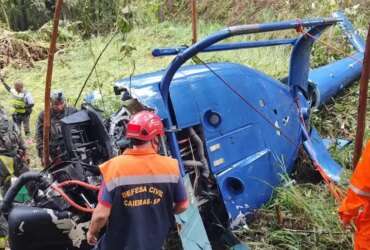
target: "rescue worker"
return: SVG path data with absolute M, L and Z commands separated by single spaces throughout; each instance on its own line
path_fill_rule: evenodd
M 50 126 L 49 147 L 49 157 L 51 163 L 58 163 L 61 159 L 63 155 L 64 151 L 63 146 L 63 138 L 61 130 L 61 119 L 78 111 L 76 108 L 67 106 L 64 94 L 62 91 L 58 90 L 52 92 L 50 100 L 51 104 Z M 44 110 L 39 115 L 37 120 L 36 127 L 36 146 L 41 162 L 44 167 L 43 156 L 43 140 Z
M 87 240 L 89 244 L 97 246 L 93 249 L 106 250 L 120 250 L 125 249 L 134 250 L 157 250 L 161 249 L 172 225 L 174 225 L 174 214 L 180 213 L 187 209 L 188 203 L 186 192 L 179 171 L 179 166 L 176 160 L 158 154 L 159 144 L 159 136 L 164 136 L 164 129 L 160 117 L 149 111 L 141 111 L 131 118 L 127 126 L 126 136 L 131 139 L 133 149 L 127 149 L 123 154 L 103 163 L 100 167 L 103 179 L 98 199 L 99 203 L 94 211 L 87 235 Z M 100 231 L 106 225 L 106 231 L 97 244 L 97 239 Z
M 369 140 L 358 164 L 351 178 L 348 192 L 339 209 L 339 215 L 344 225 L 348 226 L 353 220 L 356 227 L 354 249 L 357 250 L 370 250 L 370 168 L 370 140 Z
M 4 86 L 7 91 L 12 94 L 12 105 L 14 109 L 13 114 L 13 120 L 17 125 L 20 131 L 23 123 L 24 132 L 26 136 L 30 135 L 30 117 L 34 105 L 34 101 L 32 96 L 30 92 L 25 90 L 23 82 L 19 79 L 14 82 L 14 88 L 12 88 L 8 85 L 7 85 L 2 76 L 0 76 L 0 80 Z
M 6 114 L 1 105 L 0 106 L 0 181 L 1 195 L 4 196 L 11 184 L 11 180 L 14 176 L 17 177 L 23 173 L 29 170 L 27 166 L 26 148 L 22 139 L 20 135 L 17 126 L 13 122 Z M 7 222 L 3 215 L 0 215 L 0 249 L 5 249 L 8 233 L 8 227 Z M 32 188 L 32 184 L 27 185 L 27 189 L 32 196 L 33 189 Z
M 2 107 L 0 107 L 0 184 L 3 196 L 10 186 L 11 182 L 11 178 L 15 176 L 17 177 L 28 170 L 27 164 L 26 149 L 24 142 L 17 128 L 11 120 L 7 116 Z

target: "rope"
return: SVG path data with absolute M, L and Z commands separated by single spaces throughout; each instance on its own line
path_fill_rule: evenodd
M 317 171 L 319 172 L 328 188 L 330 193 L 332 194 L 337 203 L 341 203 L 345 196 L 345 191 L 341 187 L 337 185 L 332 181 L 329 178 L 323 170 L 321 166 L 316 162 L 314 162 L 314 165 Z
M 345 194 L 344 190 L 333 182 L 325 172 L 323 167 L 314 159 L 312 159 L 315 169 L 319 172 L 328 188 L 330 192 L 336 201 L 336 202 L 340 203 L 344 198 Z M 307 129 L 307 127 L 304 120 L 303 115 L 301 111 L 298 99 L 297 97 L 295 100 L 300 119 L 304 127 L 304 132 L 308 134 Z M 307 135 L 307 140 L 312 146 L 312 141 L 310 137 L 308 136 Z
M 95 61 L 93 66 L 90 71 L 85 81 L 82 86 L 76 99 L 74 103 L 74 106 L 75 108 L 81 96 L 83 91 L 87 84 L 93 72 L 94 72 L 97 65 L 99 61 L 102 56 L 113 40 L 119 32 L 118 33 L 118 29 L 112 36 L 101 51 L 99 55 Z
M 345 196 L 345 192 L 342 188 L 337 185 L 332 181 L 330 179 L 326 174 L 323 169 L 323 168 L 320 164 L 315 161 L 314 160 L 314 165 L 321 175 L 324 181 L 328 187 L 330 192 L 338 203 L 339 203 L 343 200 Z M 300 19 L 297 20 L 299 24 L 296 28 L 297 32 L 307 36 L 329 48 L 341 53 L 345 54 L 347 53 L 343 50 L 338 48 L 312 35 L 304 30 L 304 27 L 302 22 Z M 362 61 L 358 59 L 351 55 L 347 56 L 357 63 L 362 63 Z M 311 144 L 311 140 L 309 136 L 308 139 Z M 301 119 L 304 125 L 304 120 Z
M 275 129 L 279 131 L 282 136 L 290 143 L 293 145 L 296 145 L 292 139 L 280 128 L 276 126 L 275 125 L 271 120 L 260 111 L 252 104 L 245 98 L 234 88 L 225 80 L 211 68 L 209 67 L 207 63 L 206 63 L 198 57 L 197 56 L 193 56 L 197 59 L 195 60 L 198 60 L 211 72 L 219 79 L 236 95 L 246 104 L 259 115 L 270 125 Z
M 225 80 L 211 68 L 202 60 L 199 57 L 195 56 L 195 59 L 202 63 L 203 65 L 219 79 L 235 94 L 246 104 L 264 119 L 270 125 L 279 131 L 283 137 L 287 139 L 287 141 L 293 145 L 295 145 L 294 141 L 279 128 L 276 127 L 274 123 L 261 112 L 252 104 L 247 100 L 235 89 Z M 329 176 L 325 173 L 324 169 L 317 161 L 313 159 L 313 164 L 316 170 L 319 172 L 328 188 L 330 193 L 332 194 L 335 200 L 339 203 L 343 200 L 345 194 L 343 189 L 338 186 L 332 181 L 330 180 Z M 299 104 L 297 97 L 295 100 L 296 106 L 298 110 L 299 118 L 304 127 L 305 132 L 307 132 L 306 127 L 307 129 Z M 302 32 L 303 26 L 299 26 L 295 29 Z M 307 135 L 307 139 L 311 145 L 312 143 L 311 138 Z
M 298 25 L 296 28 L 297 33 L 302 33 L 300 34 L 305 35 L 326 46 L 327 47 L 332 49 L 336 51 L 341 53 L 346 54 L 346 52 L 345 51 L 335 47 L 329 43 L 328 43 L 324 41 L 319 38 L 318 38 L 313 35 L 312 35 L 304 30 L 304 27 L 301 19 L 297 19 Z M 347 56 L 349 57 L 355 61 L 357 63 L 362 63 L 362 61 L 358 59 L 351 55 Z
M 211 68 L 202 60 L 196 56 L 194 57 L 200 62 L 211 72 L 219 79 L 235 94 L 246 104 L 258 114 L 274 128 L 279 130 L 282 136 L 287 139 L 287 141 L 293 145 L 295 145 L 294 141 L 279 128 L 276 127 L 272 121 L 271 121 L 261 112 L 252 104 L 247 100 L 225 80 Z M 313 164 L 316 170 L 319 172 L 333 197 L 339 204 L 343 199 L 345 194 L 343 189 L 342 189 L 333 182 L 325 172 L 323 168 L 317 161 L 313 160 Z M 296 104 L 298 110 L 299 118 L 305 129 L 307 128 L 297 99 L 295 99 Z M 303 26 L 298 26 L 297 31 L 301 31 Z M 307 136 L 307 140 L 312 144 L 312 142 L 309 136 Z

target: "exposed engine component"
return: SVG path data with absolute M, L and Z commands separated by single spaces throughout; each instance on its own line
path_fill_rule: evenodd
M 112 144 L 103 121 L 98 112 L 88 106 L 84 106 L 82 111 L 73 114 L 62 119 L 62 130 L 65 149 L 63 153 L 68 159 L 50 166 L 39 173 L 27 173 L 21 176 L 6 194 L 2 208 L 3 214 L 7 217 L 9 224 L 9 237 L 10 245 L 13 250 L 68 249 L 90 249 L 85 240 L 86 233 L 92 212 L 97 203 L 97 196 L 101 179 L 100 172 L 98 168 L 99 164 L 109 159 L 113 156 Z M 13 202 L 16 195 L 22 186 L 30 182 L 35 184 L 36 191 L 29 203 L 18 205 Z M 40 227 L 40 231 L 34 229 Z
M 208 161 L 205 154 L 204 144 L 202 139 L 197 133 L 195 129 L 191 127 L 186 130 L 183 130 L 181 136 L 186 138 L 179 140 L 180 151 L 184 166 L 188 172 L 194 175 L 193 183 L 193 187 L 195 195 L 199 198 L 202 192 L 208 190 L 210 174 L 209 166 Z
M 106 124 L 107 129 L 110 137 L 113 142 L 114 154 L 116 155 L 123 151 L 123 150 L 129 146 L 129 141 L 124 137 L 126 129 L 126 125 L 128 121 L 130 116 L 139 112 L 143 110 L 154 110 L 148 107 L 147 107 L 141 103 L 136 99 L 132 97 L 126 88 L 120 88 L 115 85 L 114 89 L 115 95 L 121 95 L 122 104 L 119 110 L 111 115 Z

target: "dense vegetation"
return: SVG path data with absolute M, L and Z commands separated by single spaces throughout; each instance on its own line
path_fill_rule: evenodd
M 97 0 L 87 1 L 65 0 L 63 6 L 62 15 L 62 19 L 69 22 L 77 22 L 80 30 L 83 31 L 83 36 L 87 36 L 91 34 L 96 34 L 100 32 L 109 33 L 113 28 L 115 24 L 121 22 L 125 16 L 124 9 L 120 7 L 127 5 L 127 1 L 121 0 L 117 0 L 113 1 L 109 0 Z M 50 20 L 53 16 L 56 0 L 0 0 L 1 6 L 0 19 L 6 24 L 8 28 L 16 31 L 33 30 L 37 30 Z
M 108 113 L 113 111 L 118 101 L 112 91 L 112 82 L 123 77 L 160 69 L 167 66 L 171 58 L 153 58 L 150 53 L 153 48 L 191 43 L 190 11 L 187 0 L 66 0 L 64 6 L 53 80 L 53 89 L 62 88 L 73 102 L 86 77 L 100 52 L 114 34 L 113 41 L 101 59 L 85 91 L 99 89 L 103 94 L 102 108 Z M 234 232 L 254 249 L 351 249 L 351 232 L 343 231 L 338 221 L 336 213 L 336 204 L 323 184 L 314 185 L 284 176 L 283 186 L 277 189 L 273 200 L 256 214 L 256 219 L 244 229 Z M 0 68 L 10 83 L 17 78 L 23 79 L 36 100 L 35 114 L 43 107 L 43 87 L 46 69 L 46 52 L 51 28 L 50 23 L 55 0 L 0 0 Z M 198 2 L 200 20 L 199 29 L 201 38 L 227 25 L 261 22 L 310 17 L 329 16 L 332 11 L 343 9 L 359 30 L 365 36 L 370 14 L 370 0 L 313 0 L 309 1 L 291 0 L 204 0 Z M 357 107 L 358 87 L 354 86 L 342 93 L 340 97 L 315 112 L 312 121 L 324 136 L 354 139 L 356 111 Z M 288 48 L 268 48 L 263 50 L 255 49 L 236 52 L 211 53 L 199 56 L 206 61 L 231 61 L 246 64 L 262 70 L 275 77 L 286 77 L 290 52 Z M 337 28 L 332 28 L 323 36 L 324 40 L 344 49 L 342 54 L 321 44 L 316 44 L 313 51 L 312 66 L 323 65 L 352 52 Z M 350 168 L 352 146 L 342 150 L 332 148 L 335 158 L 344 166 Z M 255 39 L 297 35 L 293 32 L 268 33 L 261 36 L 248 36 L 247 39 Z M 8 107 L 4 97 L 5 91 L 0 87 L 0 104 Z M 296 166 L 306 166 L 310 163 L 304 157 Z M 37 167 L 38 161 L 32 160 L 33 165 Z M 31 118 L 34 123 L 36 114 Z

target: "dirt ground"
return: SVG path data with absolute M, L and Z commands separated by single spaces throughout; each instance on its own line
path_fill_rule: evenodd
M 25 67 L 32 67 L 35 61 L 43 60 L 47 58 L 48 52 L 47 48 L 35 43 L 22 40 L 15 37 L 12 32 L 4 30 L 0 30 L 1 35 L 0 36 L 0 69 L 2 69 L 9 65 L 12 65 L 18 68 Z

